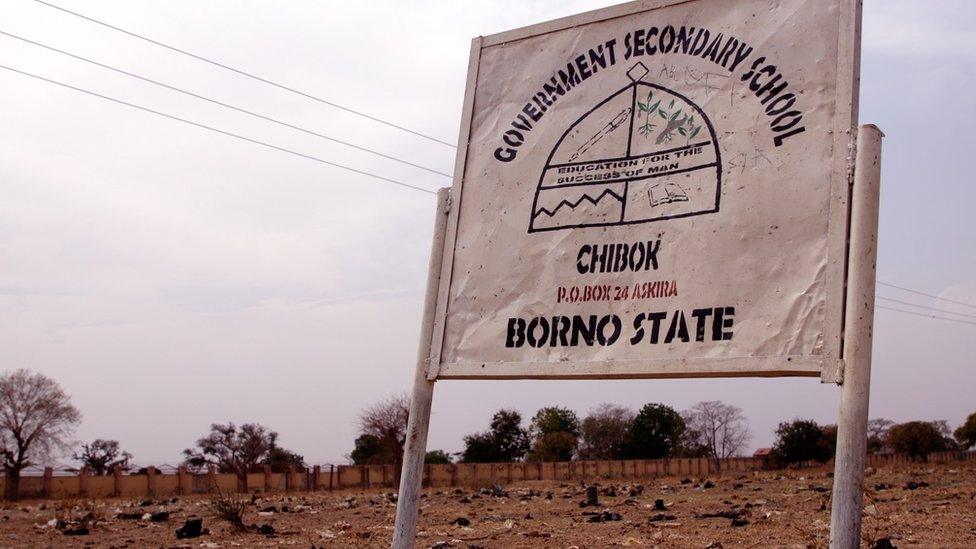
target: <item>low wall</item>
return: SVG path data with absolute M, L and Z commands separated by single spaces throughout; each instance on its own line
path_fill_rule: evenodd
M 267 468 L 263 472 L 248 474 L 246 488 L 235 475 L 218 473 L 194 474 L 181 467 L 175 474 L 162 474 L 148 466 L 146 474 L 125 475 L 117 468 L 112 475 L 93 476 L 83 471 L 76 475 L 54 476 L 52 468 L 46 468 L 43 476 L 21 476 L 20 498 L 171 497 L 181 495 L 210 493 L 215 485 L 223 492 L 243 492 L 330 491 L 348 489 L 393 488 L 399 480 L 393 465 L 338 465 L 276 473 Z M 659 477 L 704 477 L 713 475 L 738 474 L 767 469 L 765 461 L 754 458 L 733 458 L 718 460 L 703 458 L 675 458 L 658 460 L 429 464 L 424 467 L 424 486 L 447 487 L 461 486 L 478 487 L 524 481 L 570 481 L 590 479 L 651 479 Z M 868 455 L 867 465 L 874 468 L 907 465 L 925 460 L 905 455 Z M 928 454 L 927 463 L 941 463 L 964 460 L 976 460 L 976 451 L 964 452 L 944 452 Z M 830 467 L 827 463 L 807 462 L 798 467 Z M 0 495 L 7 479 L 0 475 Z

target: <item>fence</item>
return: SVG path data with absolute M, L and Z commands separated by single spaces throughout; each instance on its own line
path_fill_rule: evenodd
M 21 476 L 19 492 L 21 498 L 170 497 L 180 495 L 210 493 L 215 486 L 224 492 L 258 491 L 270 492 L 307 491 L 332 491 L 350 489 L 390 488 L 396 485 L 399 476 L 392 465 L 330 465 L 301 470 L 292 468 L 287 473 L 274 473 L 268 466 L 261 472 L 248 474 L 246 487 L 234 474 L 213 473 L 195 474 L 180 466 L 173 474 L 162 474 L 153 466 L 145 468 L 145 474 L 126 475 L 117 467 L 111 475 L 94 476 L 83 470 L 74 475 L 55 475 L 52 468 L 45 468 L 42 476 Z M 768 469 L 768 461 L 758 458 L 732 458 L 717 460 L 702 458 L 675 458 L 658 460 L 429 464 L 424 468 L 424 485 L 430 487 L 481 486 L 526 481 L 569 481 L 589 479 L 648 479 L 671 476 L 703 477 L 712 475 L 739 474 Z M 868 455 L 867 465 L 874 468 L 903 465 L 924 461 L 936 463 L 964 460 L 976 460 L 976 451 L 932 453 L 924 460 L 905 455 Z M 831 467 L 828 463 L 806 462 L 799 467 Z M 6 478 L 0 475 L 0 494 L 5 486 Z

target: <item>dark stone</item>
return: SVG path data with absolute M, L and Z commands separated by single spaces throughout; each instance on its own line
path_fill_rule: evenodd
M 909 481 L 905 484 L 904 489 L 909 490 L 914 490 L 920 488 L 928 487 L 930 484 L 925 481 Z
M 169 512 L 165 511 L 159 511 L 150 515 L 150 521 L 155 522 L 163 522 L 169 520 Z
M 676 516 L 663 513 L 658 513 L 653 515 L 649 518 L 649 522 L 656 522 L 676 520 Z
M 467 497 L 462 497 L 459 501 L 459 503 L 465 504 L 469 504 L 471 503 L 471 499 Z
M 62 529 L 62 533 L 67 536 L 76 536 L 87 535 L 90 533 L 89 529 L 85 526 L 75 526 Z
M 189 539 L 199 537 L 203 531 L 202 525 L 204 521 L 200 518 L 192 518 L 185 521 L 184 525 L 176 530 L 176 539 Z
M 876 483 L 874 487 L 875 490 L 878 491 L 886 490 L 892 488 L 892 486 L 886 483 Z
M 733 527 L 743 527 L 750 523 L 749 521 L 743 517 L 740 516 L 732 519 L 730 525 Z
M 885 537 L 876 540 L 871 546 L 871 549 L 896 549 L 896 546 L 892 544 L 891 538 Z
M 654 505 L 654 510 L 662 511 L 666 510 L 666 508 L 665 503 L 663 499 L 656 499 Z
M 594 514 L 590 515 L 588 521 L 594 523 L 617 521 L 622 520 L 622 516 L 618 513 L 606 510 L 601 513 Z
M 711 481 L 706 481 L 702 486 L 703 489 L 707 489 L 714 488 L 715 486 L 715 484 Z
M 452 524 L 464 527 L 470 526 L 471 523 L 470 520 L 464 517 L 459 517 L 450 523 Z
M 585 505 L 590 506 L 595 506 L 599 505 L 598 500 L 598 493 L 597 489 L 595 485 L 591 485 L 586 487 L 586 496 Z
M 271 524 L 265 524 L 258 526 L 252 524 L 252 529 L 259 534 L 263 535 L 267 537 L 275 537 L 277 534 L 274 528 Z
M 692 482 L 692 480 L 688 478 L 685 478 L 680 481 L 680 484 L 684 485 L 693 483 Z
M 726 510 L 714 512 L 702 513 L 696 515 L 697 518 L 726 518 L 735 519 L 740 517 L 746 513 L 743 509 L 733 509 L 731 510 Z
M 144 513 L 136 512 L 121 512 L 116 515 L 116 518 L 123 520 L 140 520 Z

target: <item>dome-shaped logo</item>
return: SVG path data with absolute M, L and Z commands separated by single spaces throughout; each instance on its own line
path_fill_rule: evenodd
M 556 143 L 541 174 L 533 204 L 528 232 L 595 226 L 635 224 L 718 212 L 721 191 L 721 158 L 713 125 L 701 108 L 679 93 L 643 80 L 648 71 L 643 64 L 637 63 L 627 73 L 631 83 L 600 102 L 571 125 Z

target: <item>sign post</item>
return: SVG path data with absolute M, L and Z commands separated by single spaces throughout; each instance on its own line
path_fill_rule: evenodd
M 859 70 L 860 0 L 741 0 L 644 0 L 598 10 L 473 40 L 453 187 L 438 194 L 438 210 L 393 541 L 394 548 L 413 547 L 434 382 L 438 380 L 537 379 L 618 379 L 804 376 L 844 385 L 841 405 L 831 544 L 839 549 L 857 546 L 870 362 L 880 132 L 872 126 L 861 128 L 857 170 L 853 170 Z
M 872 124 L 859 128 L 852 194 L 852 206 L 844 354 L 844 371 L 839 414 L 832 499 L 830 547 L 834 549 L 857 548 L 860 543 L 862 499 L 862 488 L 866 450 L 875 291 L 882 132 Z
M 403 548 L 413 547 L 415 537 L 428 429 L 433 395 L 434 381 L 427 379 L 427 369 L 433 323 L 434 307 L 431 297 L 436 295 L 440 277 L 440 267 L 443 255 L 447 216 L 450 206 L 450 189 L 440 189 L 438 193 L 433 239 L 429 264 L 425 306 L 423 312 L 421 333 L 414 384 L 411 400 L 396 512 L 396 525 L 392 547 Z

